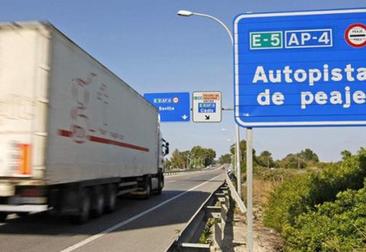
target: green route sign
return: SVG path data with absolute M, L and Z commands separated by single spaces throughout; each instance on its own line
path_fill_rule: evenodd
M 263 32 L 250 32 L 250 48 L 251 50 L 262 49 L 274 49 L 279 48 L 277 49 L 283 48 L 282 33 L 282 31 L 265 31 Z

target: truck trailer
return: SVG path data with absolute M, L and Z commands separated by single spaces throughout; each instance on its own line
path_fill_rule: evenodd
M 4 221 L 9 213 L 23 213 L 42 211 L 49 211 L 55 214 L 70 216 L 75 222 L 82 223 L 88 220 L 90 216 L 98 216 L 115 209 L 117 195 L 135 193 L 147 198 L 153 193 L 161 194 L 164 184 L 163 165 L 164 157 L 168 152 L 168 144 L 162 137 L 160 132 L 158 111 L 136 91 L 52 25 L 47 22 L 14 22 L 0 24 L 0 220 Z

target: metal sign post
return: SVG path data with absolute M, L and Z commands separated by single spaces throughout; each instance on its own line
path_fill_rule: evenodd
M 236 164 L 237 170 L 236 168 L 237 186 L 237 192 L 240 197 L 241 197 L 241 161 L 240 144 L 240 128 L 236 123 L 236 129 L 235 127 L 236 133 L 236 140 L 237 138 L 236 145 Z
M 253 252 L 253 137 L 252 128 L 246 128 L 246 148 L 247 152 L 246 153 L 246 165 L 247 181 L 246 179 L 247 187 L 247 210 L 246 214 L 247 220 L 247 251 L 249 252 Z

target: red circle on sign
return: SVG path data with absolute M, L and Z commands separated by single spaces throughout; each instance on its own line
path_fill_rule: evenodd
M 348 44 L 353 47 L 358 47 L 356 48 L 364 47 L 366 44 L 366 25 L 362 24 L 352 24 L 346 29 L 345 34 L 345 39 Z M 361 43 L 358 43 L 358 41 L 361 41 Z

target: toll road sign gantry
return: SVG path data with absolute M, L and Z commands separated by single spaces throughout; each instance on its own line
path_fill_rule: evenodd
M 238 124 L 244 127 L 316 126 L 337 126 L 366 125 L 366 24 L 366 9 L 361 9 L 347 10 L 279 13 L 251 14 L 244 14 L 237 17 L 234 22 L 235 85 L 235 118 Z
M 366 125 L 366 64 L 364 60 L 366 56 L 366 9 L 352 9 L 346 10 L 280 13 L 246 14 L 238 16 L 234 21 L 234 75 L 235 119 L 238 124 L 247 130 L 247 251 L 253 252 L 253 157 L 252 153 L 253 141 L 252 127 L 339 126 L 357 126 Z

